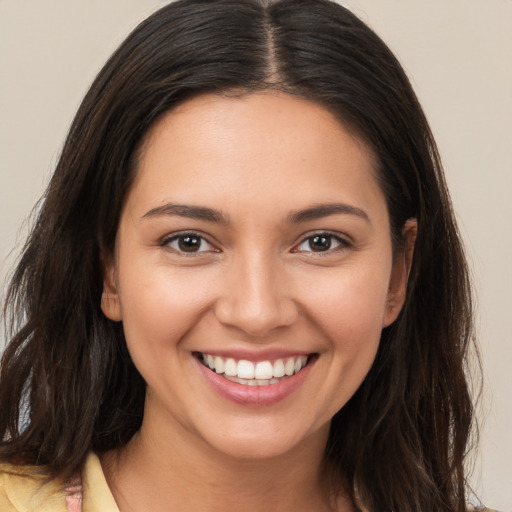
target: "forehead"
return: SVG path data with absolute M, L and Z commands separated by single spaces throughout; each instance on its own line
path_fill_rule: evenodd
M 276 138 L 282 139 L 286 138 L 308 140 L 313 144 L 339 142 L 340 135 L 355 146 L 369 158 L 374 160 L 374 154 L 366 143 L 343 121 L 322 104 L 298 96 L 271 90 L 235 95 L 212 93 L 201 94 L 178 105 L 161 116 L 148 131 L 144 138 L 140 153 L 144 155 L 159 137 L 167 133 L 179 138 L 180 144 L 190 137 L 186 142 L 194 142 L 198 137 L 213 129 L 224 131 L 224 137 L 230 131 L 239 138 L 236 142 L 241 142 L 244 135 L 260 137 L 265 134 L 267 139 Z M 177 132 L 182 132 L 180 137 Z
M 131 195 L 142 202 L 175 200 L 175 195 L 183 194 L 186 201 L 209 203 L 216 200 L 233 199 L 233 194 L 248 201 L 259 196 L 261 205 L 265 206 L 264 197 L 268 197 L 274 208 L 276 199 L 280 196 L 282 201 L 293 199 L 296 203 L 335 201 L 342 200 L 344 195 L 351 195 L 351 201 L 370 202 L 382 194 L 375 178 L 375 159 L 367 146 L 341 123 L 337 117 L 319 104 L 283 93 L 265 92 L 232 97 L 215 94 L 206 94 L 184 102 L 158 120 L 148 133 L 141 149 L 137 173 Z

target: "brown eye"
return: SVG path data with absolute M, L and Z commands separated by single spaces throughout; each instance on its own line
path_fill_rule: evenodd
M 347 242 L 340 237 L 329 233 L 320 233 L 313 235 L 306 238 L 299 244 L 295 250 L 297 252 L 310 252 L 319 253 L 331 251 L 345 247 L 349 245 Z
M 312 251 L 319 252 L 326 251 L 330 249 L 332 244 L 332 237 L 328 235 L 317 235 L 309 239 L 309 246 Z
M 179 253 L 198 253 L 215 250 L 211 244 L 201 236 L 193 233 L 183 233 L 185 234 L 176 235 L 168 239 L 164 244 L 167 247 Z
M 183 236 L 178 238 L 178 245 L 180 250 L 184 252 L 196 252 L 200 250 L 202 241 L 201 238 L 194 235 L 195 236 Z

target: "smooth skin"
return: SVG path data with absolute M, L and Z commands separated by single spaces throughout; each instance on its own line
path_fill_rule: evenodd
M 368 373 L 376 354 L 382 328 L 394 322 L 403 304 L 416 227 L 414 219 L 404 226 L 405 250 L 393 254 L 386 200 L 375 178 L 376 163 L 370 150 L 321 105 L 282 93 L 267 92 L 236 97 L 209 94 L 190 99 L 162 117 L 149 132 L 143 144 L 136 177 L 122 211 L 114 257 L 106 257 L 103 311 L 111 320 L 122 321 L 130 354 L 148 386 L 142 428 L 123 450 L 102 456 L 105 474 L 121 512 L 153 510 L 181 512 L 234 510 L 291 512 L 332 510 L 332 501 L 326 489 L 323 455 L 331 418 L 352 396 Z M 255 355 L 282 350 L 316 354 L 302 383 L 291 393 L 271 405 L 237 404 L 218 393 L 202 374 L 196 353 L 245 352 Z M 341 496 L 334 508 L 340 511 L 353 509 Z

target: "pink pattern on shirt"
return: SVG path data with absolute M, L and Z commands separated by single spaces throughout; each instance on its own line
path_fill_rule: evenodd
M 79 477 L 72 479 L 65 489 L 66 495 L 66 504 L 68 512 L 82 512 L 82 504 L 83 490 L 81 480 Z

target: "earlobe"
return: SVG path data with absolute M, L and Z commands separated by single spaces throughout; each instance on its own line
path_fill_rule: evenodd
M 115 276 L 115 270 L 113 262 L 105 263 L 104 259 L 103 291 L 101 299 L 101 308 L 105 316 L 111 320 L 116 321 L 122 321 L 122 314 Z
M 394 259 L 387 300 L 386 310 L 383 323 L 383 327 L 387 327 L 396 320 L 405 302 L 407 286 L 409 276 L 412 264 L 417 233 L 417 219 L 408 219 L 405 224 L 402 230 L 402 236 L 403 244 Z

